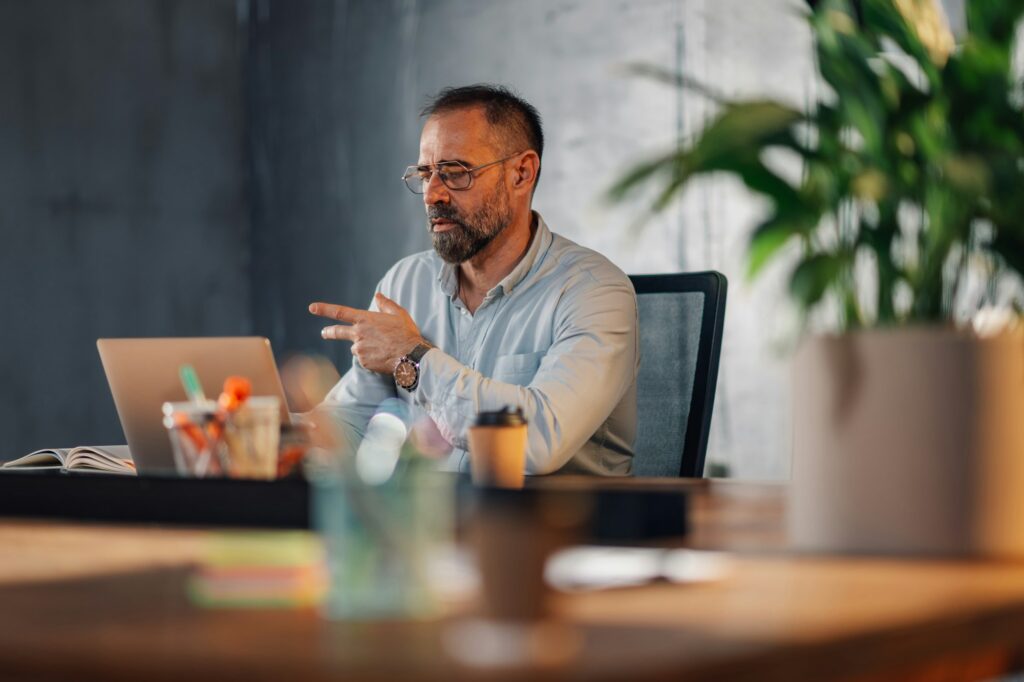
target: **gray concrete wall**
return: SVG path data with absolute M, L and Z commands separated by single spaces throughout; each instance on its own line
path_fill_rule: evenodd
M 97 337 L 247 333 L 252 329 L 247 271 L 249 226 L 244 198 L 242 63 L 246 46 L 238 40 L 235 0 L 166 1 L 102 0 L 1 0 L 0 9 L 0 381 L 0 460 L 40 447 L 123 441 L 95 347 Z

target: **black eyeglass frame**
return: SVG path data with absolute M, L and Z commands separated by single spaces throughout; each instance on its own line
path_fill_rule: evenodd
M 451 191 L 464 191 L 472 188 L 476 172 L 486 168 L 503 162 L 525 152 L 520 151 L 496 160 L 470 168 L 457 161 L 447 161 L 436 164 L 422 165 L 409 165 L 402 179 L 409 191 L 417 195 L 425 194 L 425 189 L 436 172 L 443 185 Z M 459 167 L 463 172 L 468 173 L 469 181 L 465 187 L 452 187 L 446 180 L 442 167 L 453 167 Z M 430 170 L 431 174 L 426 178 L 420 178 L 420 191 L 414 189 L 409 180 L 425 170 Z

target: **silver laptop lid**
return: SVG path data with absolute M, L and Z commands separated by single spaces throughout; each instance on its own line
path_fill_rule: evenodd
M 208 338 L 142 338 L 98 339 L 97 346 L 125 436 L 137 469 L 141 473 L 174 473 L 175 467 L 170 442 L 162 422 L 161 405 L 167 401 L 182 401 L 187 399 L 179 376 L 179 368 L 185 363 L 194 368 L 208 397 L 217 399 L 225 378 L 232 375 L 244 376 L 252 381 L 254 395 L 275 395 L 281 399 L 283 424 L 288 422 L 288 408 L 269 340 L 262 337 L 212 337 Z

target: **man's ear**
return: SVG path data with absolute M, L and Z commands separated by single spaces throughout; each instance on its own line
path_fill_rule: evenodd
M 539 168 L 539 158 L 535 152 L 530 151 L 521 158 L 515 169 L 515 180 L 514 184 L 516 188 L 523 187 L 532 188 L 535 182 Z

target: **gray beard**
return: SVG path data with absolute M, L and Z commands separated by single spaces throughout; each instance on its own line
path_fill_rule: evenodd
M 507 197 L 503 187 L 498 192 L 494 202 L 487 205 L 468 219 L 464 219 L 446 206 L 433 206 L 428 209 L 428 224 L 434 249 L 443 260 L 451 264 L 458 264 L 469 260 L 478 254 L 496 238 L 511 222 L 512 217 L 508 205 Z M 433 218 L 444 218 L 454 221 L 454 227 L 446 232 L 434 232 L 429 222 Z

